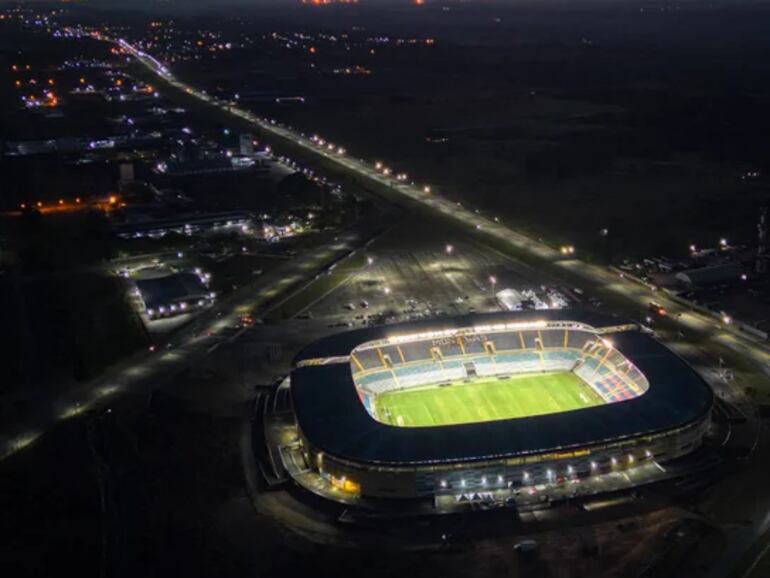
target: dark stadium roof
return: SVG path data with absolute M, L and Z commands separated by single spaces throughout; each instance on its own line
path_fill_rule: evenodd
M 615 348 L 632 361 L 647 378 L 650 385 L 647 393 L 630 400 L 562 413 L 479 423 L 414 428 L 390 426 L 372 418 L 359 399 L 348 362 L 295 368 L 291 377 L 292 400 L 301 430 L 314 447 L 335 456 L 357 462 L 398 465 L 489 459 L 590 445 L 605 440 L 630 437 L 685 425 L 704 415 L 711 407 L 713 395 L 706 383 L 681 359 L 652 337 L 639 331 L 626 331 L 610 334 Z M 330 336 L 310 345 L 297 356 L 295 362 L 318 357 L 346 356 L 358 345 L 399 333 L 463 327 L 489 323 L 533 321 L 537 319 L 577 321 L 599 328 L 622 324 L 622 320 L 592 313 L 563 311 L 484 314 L 363 329 Z

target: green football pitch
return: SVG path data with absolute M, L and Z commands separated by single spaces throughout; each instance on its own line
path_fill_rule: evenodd
M 564 412 L 606 403 L 592 388 L 571 372 L 540 374 L 522 374 L 499 379 L 483 378 L 468 382 L 456 382 L 444 387 L 435 385 L 388 392 L 378 395 L 375 401 L 375 409 L 378 421 L 395 426 L 418 427 L 437 426 L 492 421 Z

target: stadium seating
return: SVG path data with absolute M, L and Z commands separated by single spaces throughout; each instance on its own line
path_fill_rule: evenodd
M 564 330 L 545 330 L 540 332 L 542 342 L 544 349 L 559 349 L 564 348 Z
M 464 339 L 464 345 L 466 354 L 482 354 L 486 353 L 484 344 L 486 340 L 477 337 L 473 339 Z
M 549 371 L 573 371 L 607 402 L 623 401 L 643 394 L 647 387 L 646 378 L 619 351 L 610 349 L 591 332 L 575 329 L 552 328 L 548 329 L 479 334 L 464 339 L 462 348 L 454 337 L 438 340 L 432 339 L 394 344 L 359 350 L 354 353 L 363 370 L 353 367 L 355 381 L 363 396 L 375 396 L 393 390 L 461 380 L 467 378 L 469 369 L 482 377 Z M 488 340 L 495 344 L 495 355 L 490 355 L 483 345 Z M 379 354 L 390 359 L 392 367 L 384 366 Z M 440 351 L 440 356 L 433 355 L 436 350 Z M 564 348 L 565 336 L 568 347 Z
M 580 350 L 585 346 L 587 342 L 595 340 L 595 336 L 592 334 L 584 331 L 570 330 L 568 332 L 568 348 Z
M 500 333 L 489 335 L 489 339 L 494 343 L 497 352 L 518 350 L 521 349 L 521 340 L 518 332 L 513 332 L 509 333 Z
M 432 344 L 433 346 L 438 348 L 441 352 L 444 357 L 455 357 L 464 355 L 462 348 L 459 345 L 454 339 L 449 340 L 443 340 L 439 343 Z
M 365 370 L 383 367 L 383 365 L 375 349 L 366 349 L 355 352 L 355 356 L 358 361 Z

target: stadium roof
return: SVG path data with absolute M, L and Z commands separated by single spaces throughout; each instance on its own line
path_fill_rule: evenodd
M 616 349 L 632 361 L 647 378 L 651 386 L 645 394 L 630 400 L 562 413 L 479 423 L 413 428 L 389 426 L 372 418 L 359 399 L 348 363 L 295 367 L 291 377 L 292 398 L 299 425 L 306 438 L 321 451 L 356 462 L 387 465 L 426 464 L 453 461 L 470 461 L 500 458 L 587 446 L 607 440 L 633 437 L 683 426 L 705 415 L 712 405 L 713 397 L 711 390 L 689 365 L 652 337 L 639 331 L 623 331 L 610 335 Z M 295 363 L 312 358 L 346 356 L 358 345 L 399 333 L 424 330 L 468 327 L 479 324 L 541 320 L 582 322 L 595 328 L 620 325 L 621 320 L 589 312 L 562 311 L 484 314 L 363 329 L 330 336 L 310 345 L 297 356 Z

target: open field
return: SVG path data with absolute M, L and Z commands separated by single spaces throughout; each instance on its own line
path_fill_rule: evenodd
M 428 427 L 501 420 L 564 412 L 604 404 L 603 399 L 571 371 L 545 374 L 524 374 L 498 379 L 481 379 L 466 383 L 456 383 L 450 386 L 433 386 L 407 389 L 380 394 L 376 399 L 377 418 L 384 423 L 408 427 Z

